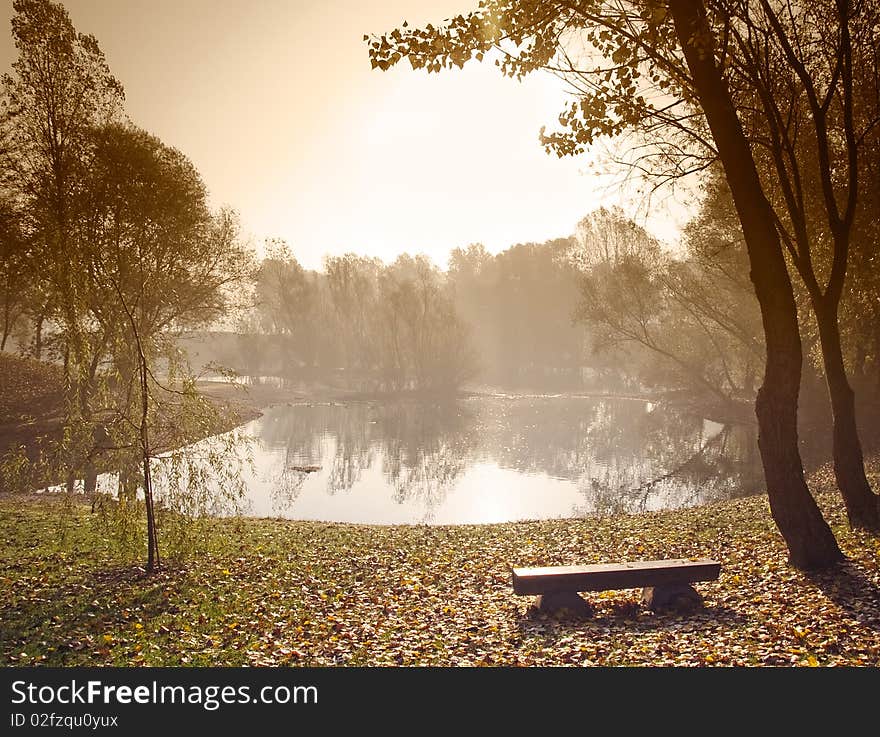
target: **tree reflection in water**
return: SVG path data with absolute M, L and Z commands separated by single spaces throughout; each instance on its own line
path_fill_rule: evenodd
M 384 474 L 393 489 L 393 497 L 398 504 L 416 498 L 423 509 L 423 522 L 431 521 L 437 508 L 442 504 L 450 488 L 465 471 L 472 459 L 478 443 L 473 414 L 470 407 L 463 403 L 442 403 L 438 404 L 406 403 L 384 413 L 382 424 L 383 433 L 381 442 Z
M 488 464 L 532 476 L 545 476 L 571 483 L 577 490 L 577 501 L 571 510 L 547 510 L 547 516 L 621 513 L 694 505 L 756 492 L 763 486 L 754 428 L 747 425 L 720 425 L 667 407 L 634 400 L 580 397 L 478 397 L 446 402 L 408 400 L 287 405 L 269 409 L 257 426 L 263 444 L 283 450 L 284 466 L 272 488 L 274 507 L 295 512 L 295 504 L 309 475 L 302 467 L 321 467 L 327 495 L 350 492 L 364 478 L 374 479 L 381 470 L 382 493 L 398 504 L 417 504 L 422 522 L 430 522 L 456 484 L 474 463 Z M 358 487 L 355 493 L 377 493 Z

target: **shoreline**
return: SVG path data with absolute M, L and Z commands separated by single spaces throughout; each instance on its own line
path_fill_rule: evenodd
M 668 404 L 682 411 L 722 424 L 756 424 L 753 402 L 737 401 L 725 407 L 700 402 L 690 395 L 685 396 L 672 392 L 663 392 L 639 394 L 621 392 L 575 391 L 543 392 L 507 390 L 503 389 L 463 390 L 454 393 L 401 391 L 395 392 L 368 392 L 318 385 L 304 390 L 260 384 L 237 384 L 232 382 L 200 381 L 196 386 L 202 395 L 217 401 L 239 403 L 259 412 L 271 406 L 284 403 L 321 402 L 442 401 L 457 401 L 477 398 L 520 399 L 564 398 L 581 399 L 611 399 Z

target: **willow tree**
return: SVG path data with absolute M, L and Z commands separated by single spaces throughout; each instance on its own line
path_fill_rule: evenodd
M 765 372 L 756 402 L 760 448 L 772 515 L 787 544 L 792 564 L 803 569 L 823 568 L 843 559 L 837 543 L 806 485 L 798 446 L 797 411 L 802 355 L 794 294 L 774 216 L 767 198 L 726 77 L 724 36 L 719 39 L 701 0 L 565 0 L 558 2 L 531 0 L 483 0 L 476 11 L 424 29 L 401 28 L 368 40 L 372 65 L 384 70 L 407 58 L 414 68 L 434 72 L 491 57 L 504 74 L 519 78 L 541 68 L 555 71 L 571 83 L 578 96 L 559 117 L 561 131 L 542 135 L 546 148 L 560 155 L 582 154 L 596 139 L 637 131 L 646 145 L 639 147 L 631 164 L 668 180 L 708 168 L 717 158 L 722 163 L 744 233 L 755 291 L 760 306 L 766 346 Z
M 78 234 L 94 246 L 88 266 L 88 301 L 94 342 L 104 347 L 101 356 L 106 375 L 114 445 L 122 451 L 122 467 L 140 467 L 147 517 L 148 571 L 152 571 L 160 562 L 151 466 L 158 453 L 181 446 L 217 423 L 211 406 L 196 393 L 192 382 L 181 370 L 175 338 L 185 329 L 193 329 L 227 316 L 252 276 L 251 255 L 240 239 L 237 219 L 232 211 L 211 212 L 203 179 L 188 158 L 147 132 L 130 125 L 111 124 L 92 131 L 91 171 L 79 182 L 87 209 L 77 221 Z

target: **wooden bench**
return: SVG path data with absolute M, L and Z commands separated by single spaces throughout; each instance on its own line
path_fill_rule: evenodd
M 538 609 L 548 612 L 567 609 L 578 615 L 588 615 L 593 611 L 590 605 L 577 592 L 643 588 L 642 602 L 653 610 L 671 606 L 693 606 L 702 604 L 702 597 L 690 584 L 699 581 L 716 580 L 720 573 L 720 563 L 709 559 L 669 559 L 663 560 L 626 562 L 621 564 L 601 564 L 581 566 L 563 566 L 513 569 L 512 578 L 514 593 L 518 595 L 538 595 Z

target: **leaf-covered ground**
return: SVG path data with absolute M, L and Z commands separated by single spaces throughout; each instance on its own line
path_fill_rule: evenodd
M 250 519 L 216 520 L 210 524 L 209 553 L 147 579 L 134 564 L 114 558 L 93 530 L 88 506 L 79 507 L 59 535 L 59 514 L 45 497 L 0 496 L 0 665 L 569 665 L 880 665 L 880 540 L 847 529 L 837 494 L 824 491 L 817 496 L 849 560 L 835 572 L 810 577 L 787 566 L 784 547 L 770 519 L 764 496 L 689 510 L 623 517 L 450 527 L 401 526 L 384 527 Z M 723 563 L 719 581 L 697 584 L 705 599 L 705 609 L 691 614 L 651 613 L 640 606 L 638 590 L 585 595 L 597 606 L 594 617 L 582 621 L 536 615 L 530 598 L 513 595 L 509 570 L 515 565 L 564 564 L 691 556 L 714 556 Z M 812 477 L 813 489 L 831 488 L 827 468 Z

